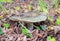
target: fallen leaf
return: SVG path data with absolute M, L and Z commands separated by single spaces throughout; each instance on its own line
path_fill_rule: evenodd
M 54 27 L 54 31 L 55 35 L 59 30 L 60 32 L 60 26 L 52 26 Z
M 59 15 L 60 13 L 60 9 L 58 9 L 56 10 Z

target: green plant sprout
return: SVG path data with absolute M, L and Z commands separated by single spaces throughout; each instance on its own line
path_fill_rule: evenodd
M 38 30 L 41 30 L 39 26 L 32 25 Z
M 6 2 L 12 3 L 14 1 L 12 0 L 6 0 Z
M 50 40 L 51 38 L 51 36 L 47 36 L 47 40 Z
M 6 3 L 7 2 L 12 3 L 14 1 L 12 0 L 0 0 L 0 8 L 4 13 L 5 11 L 5 9 L 1 3 L 3 2 Z
M 4 13 L 5 9 L 1 3 L 0 4 L 0 8 Z
M 3 24 L 6 29 L 7 29 L 11 26 L 10 25 L 9 23 L 5 23 Z
M 0 0 L 0 2 L 2 2 L 6 3 L 7 2 L 12 3 L 14 1 L 12 0 Z
M 52 0 L 52 4 L 53 3 L 55 8 L 57 8 L 59 4 L 58 5 L 58 0 Z
M 2 30 L 2 27 L 0 27 L 0 35 L 4 34 Z
M 47 6 L 45 2 L 43 0 L 39 0 L 39 3 L 40 7 L 39 5 L 38 10 L 42 11 L 48 14 L 48 9 L 45 7 Z
M 6 0 L 0 0 L 0 2 L 2 2 L 6 3 Z
M 60 14 L 60 7 L 58 10 L 57 8 L 57 13 Z
M 28 10 L 30 11 L 32 7 L 31 5 L 28 5 Z
M 19 5 L 18 7 L 17 5 L 16 10 L 20 10 L 21 9 Z
M 3 35 L 4 34 L 1 30 L 0 33 L 0 35 Z
M 50 41 L 55 41 L 57 40 L 53 37 L 49 36 L 47 36 L 47 40 Z
M 23 27 L 22 28 L 22 32 L 25 36 L 26 35 L 31 38 L 32 36 L 32 34 L 30 34 L 25 26 Z
M 40 26 L 42 30 L 46 30 L 46 26 L 44 25 L 42 25 Z
M 57 40 L 53 37 L 50 41 L 55 41 Z
M 40 27 L 38 26 L 35 27 L 37 28 L 35 29 L 40 30 Z
M 22 27 L 22 32 L 25 36 L 26 35 L 31 38 L 32 36 L 33 35 L 29 33 L 27 28 L 21 23 L 19 21 L 19 23 Z
M 0 27 L 0 31 L 2 31 L 2 27 Z
M 60 18 L 57 18 L 55 23 L 58 25 L 60 25 Z
M 54 21 L 53 20 L 51 16 L 48 16 L 48 20 L 50 21 Z

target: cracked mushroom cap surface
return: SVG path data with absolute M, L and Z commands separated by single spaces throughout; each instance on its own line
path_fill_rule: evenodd
M 45 12 L 33 11 L 29 11 L 31 12 L 21 13 L 18 15 L 14 15 L 9 17 L 10 20 L 15 21 L 19 21 L 30 22 L 34 22 L 32 23 L 36 22 L 45 21 L 47 18 L 47 14 L 43 13 Z

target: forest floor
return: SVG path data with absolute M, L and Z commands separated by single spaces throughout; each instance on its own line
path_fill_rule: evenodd
M 60 41 L 60 0 L 2 0 L 0 1 L 0 41 Z M 38 17 L 38 13 L 42 14 L 40 17 Z M 33 14 L 33 13 L 30 12 L 37 11 L 36 13 Z M 43 15 L 46 15 L 45 17 L 46 17 L 46 20 Z M 20 16 L 24 18 L 20 18 Z M 41 17 L 41 19 L 37 19 Z M 41 16 L 43 16 L 42 18 Z M 35 18 L 37 18 L 36 20 Z M 40 21 L 38 22 L 38 20 Z M 41 12 L 43 12 L 41 13 Z M 26 13 L 28 13 L 26 14 Z M 35 17 L 35 16 L 37 16 Z M 12 18 L 12 17 L 14 17 Z M 25 19 L 27 19 L 25 20 Z M 44 14 L 43 13 L 44 13 Z M 15 16 L 15 17 L 14 16 Z M 17 16 L 17 17 L 16 17 Z M 18 16 L 19 16 L 19 17 Z M 10 19 L 11 18 L 11 19 Z M 45 20 L 44 20 L 45 19 Z

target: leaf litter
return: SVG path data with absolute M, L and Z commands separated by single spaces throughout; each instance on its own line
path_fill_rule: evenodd
M 0 41 L 60 41 L 60 0 L 0 0 Z

